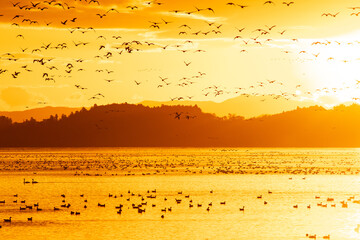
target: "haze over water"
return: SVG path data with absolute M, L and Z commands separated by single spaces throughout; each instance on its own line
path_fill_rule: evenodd
M 359 239 L 357 224 L 360 224 L 359 179 L 359 149 L 235 149 L 147 148 L 143 149 L 127 148 L 83 149 L 5 149 L 0 152 L 0 165 L 1 169 L 0 194 L 0 212 L 1 226 L 0 239 L 307 239 L 306 234 L 322 239 L 330 234 L 330 239 Z M 121 215 L 116 207 L 123 204 Z M 2 222 L 12 216 L 11 223 Z M 39 212 L 33 204 L 38 204 Z M 60 207 L 69 203 L 70 207 Z M 37 183 L 31 184 L 32 178 Z M 33 206 L 32 210 L 26 207 Z

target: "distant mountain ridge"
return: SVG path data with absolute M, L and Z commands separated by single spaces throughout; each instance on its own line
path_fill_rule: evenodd
M 151 107 L 165 105 L 173 106 L 177 105 L 194 106 L 198 106 L 204 112 L 209 113 L 213 113 L 220 117 L 229 115 L 230 114 L 241 116 L 243 116 L 246 118 L 257 117 L 263 115 L 280 113 L 286 111 L 294 110 L 298 107 L 306 107 L 318 105 L 313 101 L 305 101 L 289 100 L 281 96 L 274 99 L 274 97 L 269 95 L 262 96 L 240 95 L 240 96 L 229 99 L 219 103 L 211 101 L 170 101 L 166 102 L 156 101 L 146 101 L 140 102 L 140 104 Z
M 47 107 L 31 109 L 22 111 L 12 111 L 4 112 L 6 111 L 1 112 L 0 110 L 0 116 L 5 116 L 12 119 L 13 122 L 22 122 L 26 120 L 28 120 L 32 118 L 38 121 L 49 118 L 52 115 L 56 115 L 56 114 L 60 116 L 64 114 L 68 115 L 71 113 L 81 109 L 81 108 L 56 107 L 51 107 L 47 106 Z
M 0 117 L 0 147 L 7 147 L 360 147 L 360 129 L 357 125 L 360 121 L 360 105 L 347 106 L 341 105 L 329 110 L 316 106 L 298 109 L 273 115 L 268 115 L 250 119 L 234 116 L 218 117 L 213 114 L 205 113 L 197 106 L 173 106 L 147 107 L 142 105 L 124 104 L 112 104 L 103 106 L 94 106 L 88 110 L 84 108 L 67 116 L 53 116 L 48 119 L 38 122 L 33 119 L 22 123 L 13 123 L 8 117 Z

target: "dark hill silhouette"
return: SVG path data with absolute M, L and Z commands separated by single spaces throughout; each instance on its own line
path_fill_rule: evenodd
M 204 113 L 211 113 L 221 117 L 226 116 L 229 114 L 233 114 L 243 116 L 246 118 L 257 117 L 266 114 L 275 114 L 296 109 L 298 107 L 307 107 L 316 105 L 315 101 L 298 101 L 285 98 L 281 96 L 274 98 L 274 96 L 267 95 L 261 96 L 241 95 L 226 100 L 222 102 L 204 101 L 189 101 L 179 100 L 160 102 L 162 101 L 145 101 L 138 103 L 145 106 L 154 107 L 159 107 L 163 105 L 174 106 L 182 105 L 185 106 L 198 106 Z M 23 122 L 32 118 L 33 118 L 37 121 L 41 121 L 48 118 L 52 115 L 68 115 L 72 112 L 79 111 L 81 107 L 74 108 L 66 107 L 55 107 L 48 106 L 44 107 L 29 109 L 21 111 L 0 111 L 0 116 L 5 116 L 11 118 L 13 122 Z M 90 107 L 84 106 L 88 109 Z
M 8 117 L 0 117 L 0 147 L 77 147 L 126 146 L 141 147 L 147 146 L 172 147 L 360 147 L 360 131 L 358 127 L 360 120 L 360 105 L 345 106 L 341 105 L 329 110 L 317 106 L 305 108 L 299 108 L 295 110 L 278 114 L 249 119 L 237 116 L 219 117 L 212 114 L 204 113 L 196 106 L 176 106 L 146 107 L 142 105 L 122 104 L 114 104 L 103 106 L 95 106 L 88 110 L 83 109 L 68 116 L 52 116 L 48 119 L 38 122 L 33 119 L 20 123 L 12 123 Z

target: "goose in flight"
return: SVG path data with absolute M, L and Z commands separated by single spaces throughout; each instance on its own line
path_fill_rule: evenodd
M 18 6 L 20 3 L 21 2 L 14 3 L 10 1 L 10 2 L 13 6 L 14 7 Z
M 284 5 L 291 6 L 289 5 L 294 4 L 294 2 L 283 2 Z
M 119 13 L 119 11 L 117 9 L 113 8 L 109 9 L 106 13 L 108 13 L 112 11 L 115 12 Z
M 128 6 L 126 7 L 132 9 L 130 10 L 138 9 L 138 7 L 136 6 Z
M 164 19 L 160 19 L 165 23 L 163 24 L 168 24 L 173 22 L 171 22 L 165 21 Z
M 93 3 L 97 3 L 99 6 L 100 4 L 98 0 L 90 0 L 89 3 L 89 4 L 93 2 Z
M 175 117 L 173 118 L 180 120 L 180 119 L 182 112 L 178 113 L 180 112 L 175 112 L 174 115 L 175 113 Z
M 101 18 L 102 18 L 106 16 L 106 14 L 101 14 L 97 13 L 99 14 L 95 14 Z
M 239 32 L 243 32 L 241 31 L 245 30 L 245 27 L 240 29 L 236 27 L 236 28 Z
M 270 27 L 266 25 L 265 25 L 268 29 L 270 31 L 275 27 L 277 26 L 275 25 L 274 25 Z

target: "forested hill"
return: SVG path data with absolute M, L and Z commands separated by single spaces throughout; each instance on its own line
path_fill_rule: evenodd
M 83 109 L 67 116 L 52 116 L 48 119 L 39 122 L 33 119 L 20 123 L 12 123 L 11 119 L 6 117 L 0 117 L 0 147 L 93 147 L 108 146 L 141 147 L 145 146 L 154 147 L 281 147 L 360 147 L 360 105 L 345 106 L 341 105 L 329 110 L 319 107 L 299 108 L 292 111 L 250 119 L 244 119 L 243 117 L 231 116 L 221 118 L 211 114 L 204 113 L 196 106 L 176 106 L 146 107 L 142 105 L 122 104 L 113 104 L 102 106 L 95 106 L 88 110 Z

